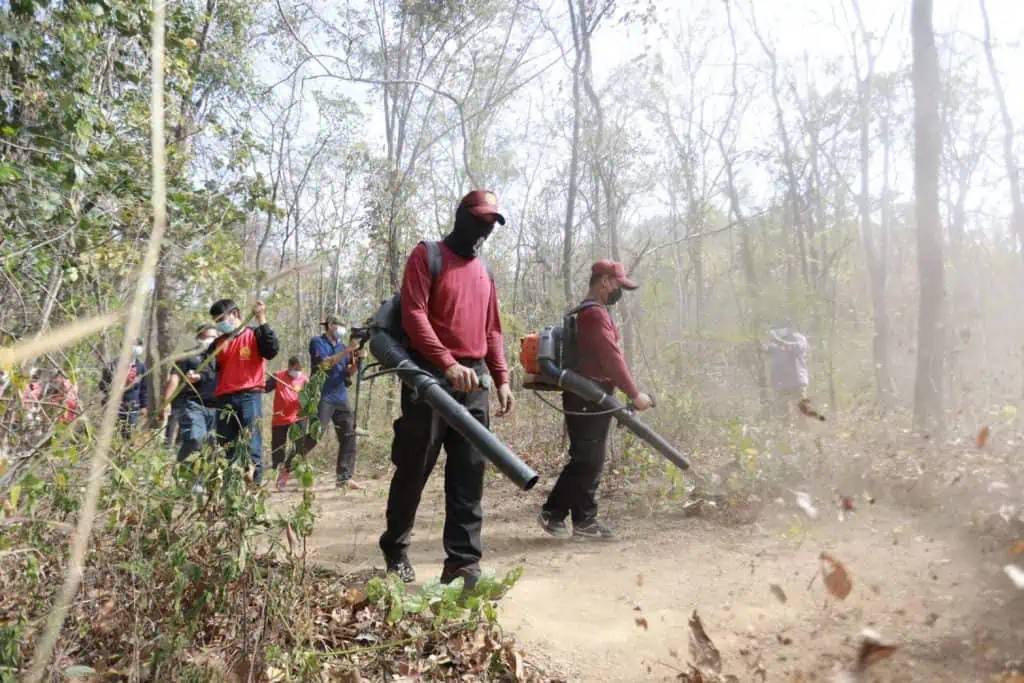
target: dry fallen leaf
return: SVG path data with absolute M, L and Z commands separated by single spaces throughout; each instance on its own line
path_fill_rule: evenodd
M 697 610 L 694 610 L 688 622 L 690 630 L 689 645 L 689 653 L 696 666 L 701 669 L 707 668 L 718 674 L 721 670 L 721 655 L 708 636 L 699 617 Z
M 638 587 L 642 587 L 644 583 L 644 576 L 642 573 L 638 573 L 637 577 L 636 578 L 636 584 Z
M 1009 552 L 1012 554 L 1019 554 L 1024 553 L 1024 540 L 1018 540 L 1011 548 Z
M 648 630 L 648 623 L 645 617 L 641 617 L 635 618 L 635 623 L 638 627 L 642 627 L 644 630 Z
M 1015 585 L 1019 589 L 1024 589 L 1024 570 L 1014 565 L 1004 565 L 1004 571 Z
M 774 597 L 784 604 L 786 603 L 788 599 L 785 593 L 781 587 L 775 584 L 770 584 L 769 588 Z
M 854 501 L 851 497 L 847 496 L 840 496 L 840 508 L 845 511 L 851 511 L 855 509 Z
M 852 590 L 852 582 L 849 577 L 848 573 L 843 565 L 826 553 L 822 552 L 819 556 L 823 563 L 822 569 L 823 577 L 826 587 L 833 596 L 841 600 L 845 599 Z
M 899 648 L 895 645 L 884 640 L 878 633 L 871 629 L 864 629 L 861 633 L 861 640 L 855 670 L 864 671 L 870 666 L 889 657 Z
M 986 446 L 988 439 L 990 435 L 990 428 L 986 425 L 981 428 L 977 435 L 976 440 L 976 445 L 978 449 L 983 448 Z
M 804 492 L 794 491 L 797 505 L 812 519 L 816 519 L 818 515 L 818 511 L 814 506 L 810 495 Z

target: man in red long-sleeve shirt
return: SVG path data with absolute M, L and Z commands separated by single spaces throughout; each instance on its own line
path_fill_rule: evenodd
M 453 395 L 483 426 L 489 426 L 488 392 L 478 377 L 489 370 L 498 388 L 499 416 L 507 414 L 515 403 L 509 386 L 495 285 L 477 252 L 498 222 L 504 226 L 505 219 L 498 211 L 496 198 L 492 192 L 474 191 L 465 196 L 457 209 L 453 231 L 440 243 L 441 271 L 432 277 L 427 244 L 421 243 L 411 252 L 405 267 L 400 296 L 403 329 L 409 339 L 410 355 L 423 368 L 444 376 L 454 391 Z M 440 581 L 447 584 L 463 576 L 466 588 L 473 588 L 480 575 L 483 482 L 486 462 L 481 454 L 460 434 L 446 424 L 427 404 L 415 401 L 411 390 L 403 385 L 401 398 L 402 414 L 395 422 L 391 457 L 396 468 L 390 487 L 386 516 L 388 525 L 380 540 L 388 572 L 397 574 L 406 583 L 416 579 L 406 551 L 422 491 L 444 445 L 446 453 L 445 474 L 446 505 L 443 544 L 447 556 Z
M 569 459 L 543 507 L 538 521 L 544 530 L 557 537 L 569 537 L 564 518 L 571 515 L 574 536 L 582 539 L 613 540 L 615 534 L 597 518 L 598 507 L 596 497 L 605 459 L 607 436 L 612 416 L 596 404 L 588 402 L 572 393 L 563 392 L 563 406 L 570 444 Z M 619 346 L 619 333 L 607 309 L 621 299 L 623 290 L 635 290 L 638 284 L 627 278 L 623 265 L 607 259 L 593 263 L 588 295 L 576 309 L 576 367 L 571 369 L 600 384 L 609 394 L 618 388 L 630 399 L 637 410 L 643 411 L 651 406 L 651 398 L 638 390 Z

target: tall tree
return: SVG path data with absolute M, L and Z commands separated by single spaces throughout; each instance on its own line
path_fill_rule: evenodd
M 933 24 L 933 0 L 913 0 L 911 26 L 913 53 L 912 75 L 914 99 L 914 174 L 916 226 L 920 290 L 914 412 L 914 427 L 926 433 L 939 432 L 943 428 L 942 401 L 944 330 L 944 273 L 942 233 L 939 210 L 939 173 L 942 143 L 939 119 L 939 71 Z
M 991 78 L 1003 125 L 1003 156 L 1011 198 L 1012 217 L 1011 236 L 1016 239 L 1020 252 L 1024 257 L 1024 198 L 1021 193 L 1020 169 L 1016 160 L 1014 124 L 1010 113 L 1000 75 L 995 61 L 992 42 L 990 23 L 985 0 L 979 0 L 984 27 L 983 46 Z

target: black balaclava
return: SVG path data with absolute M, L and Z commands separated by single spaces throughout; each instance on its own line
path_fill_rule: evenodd
M 493 230 L 494 222 L 481 219 L 476 217 L 465 208 L 459 207 L 456 212 L 454 228 L 443 240 L 444 244 L 459 256 L 469 259 L 474 258 L 479 255 L 480 249 Z

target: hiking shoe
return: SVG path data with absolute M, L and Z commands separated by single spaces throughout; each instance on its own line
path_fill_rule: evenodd
M 469 566 L 453 569 L 448 567 L 444 567 L 440 579 L 440 583 L 444 585 L 450 584 L 460 577 L 464 579 L 463 593 L 467 593 L 473 590 L 479 581 L 481 574 L 480 569 L 475 566 Z
M 359 437 L 365 437 L 370 435 L 369 431 L 365 429 L 357 427 L 354 431 L 355 435 Z
M 282 470 L 278 476 L 276 486 L 279 491 L 283 491 L 287 487 L 290 477 L 290 473 L 286 470 Z
M 611 529 L 598 520 L 593 521 L 579 525 L 574 524 L 573 533 L 573 537 L 584 540 L 590 540 L 611 541 L 616 540 L 617 536 Z
M 344 479 L 338 478 L 336 482 L 336 489 L 364 490 L 365 486 L 354 480 L 350 479 Z
M 564 520 L 556 520 L 551 513 L 546 511 L 541 511 L 538 516 L 538 523 L 543 530 L 552 536 L 559 538 L 569 538 L 570 534 Z
M 415 570 L 405 556 L 394 561 L 388 560 L 387 563 L 386 574 L 396 574 L 403 583 L 411 583 L 415 581 L 416 577 Z

